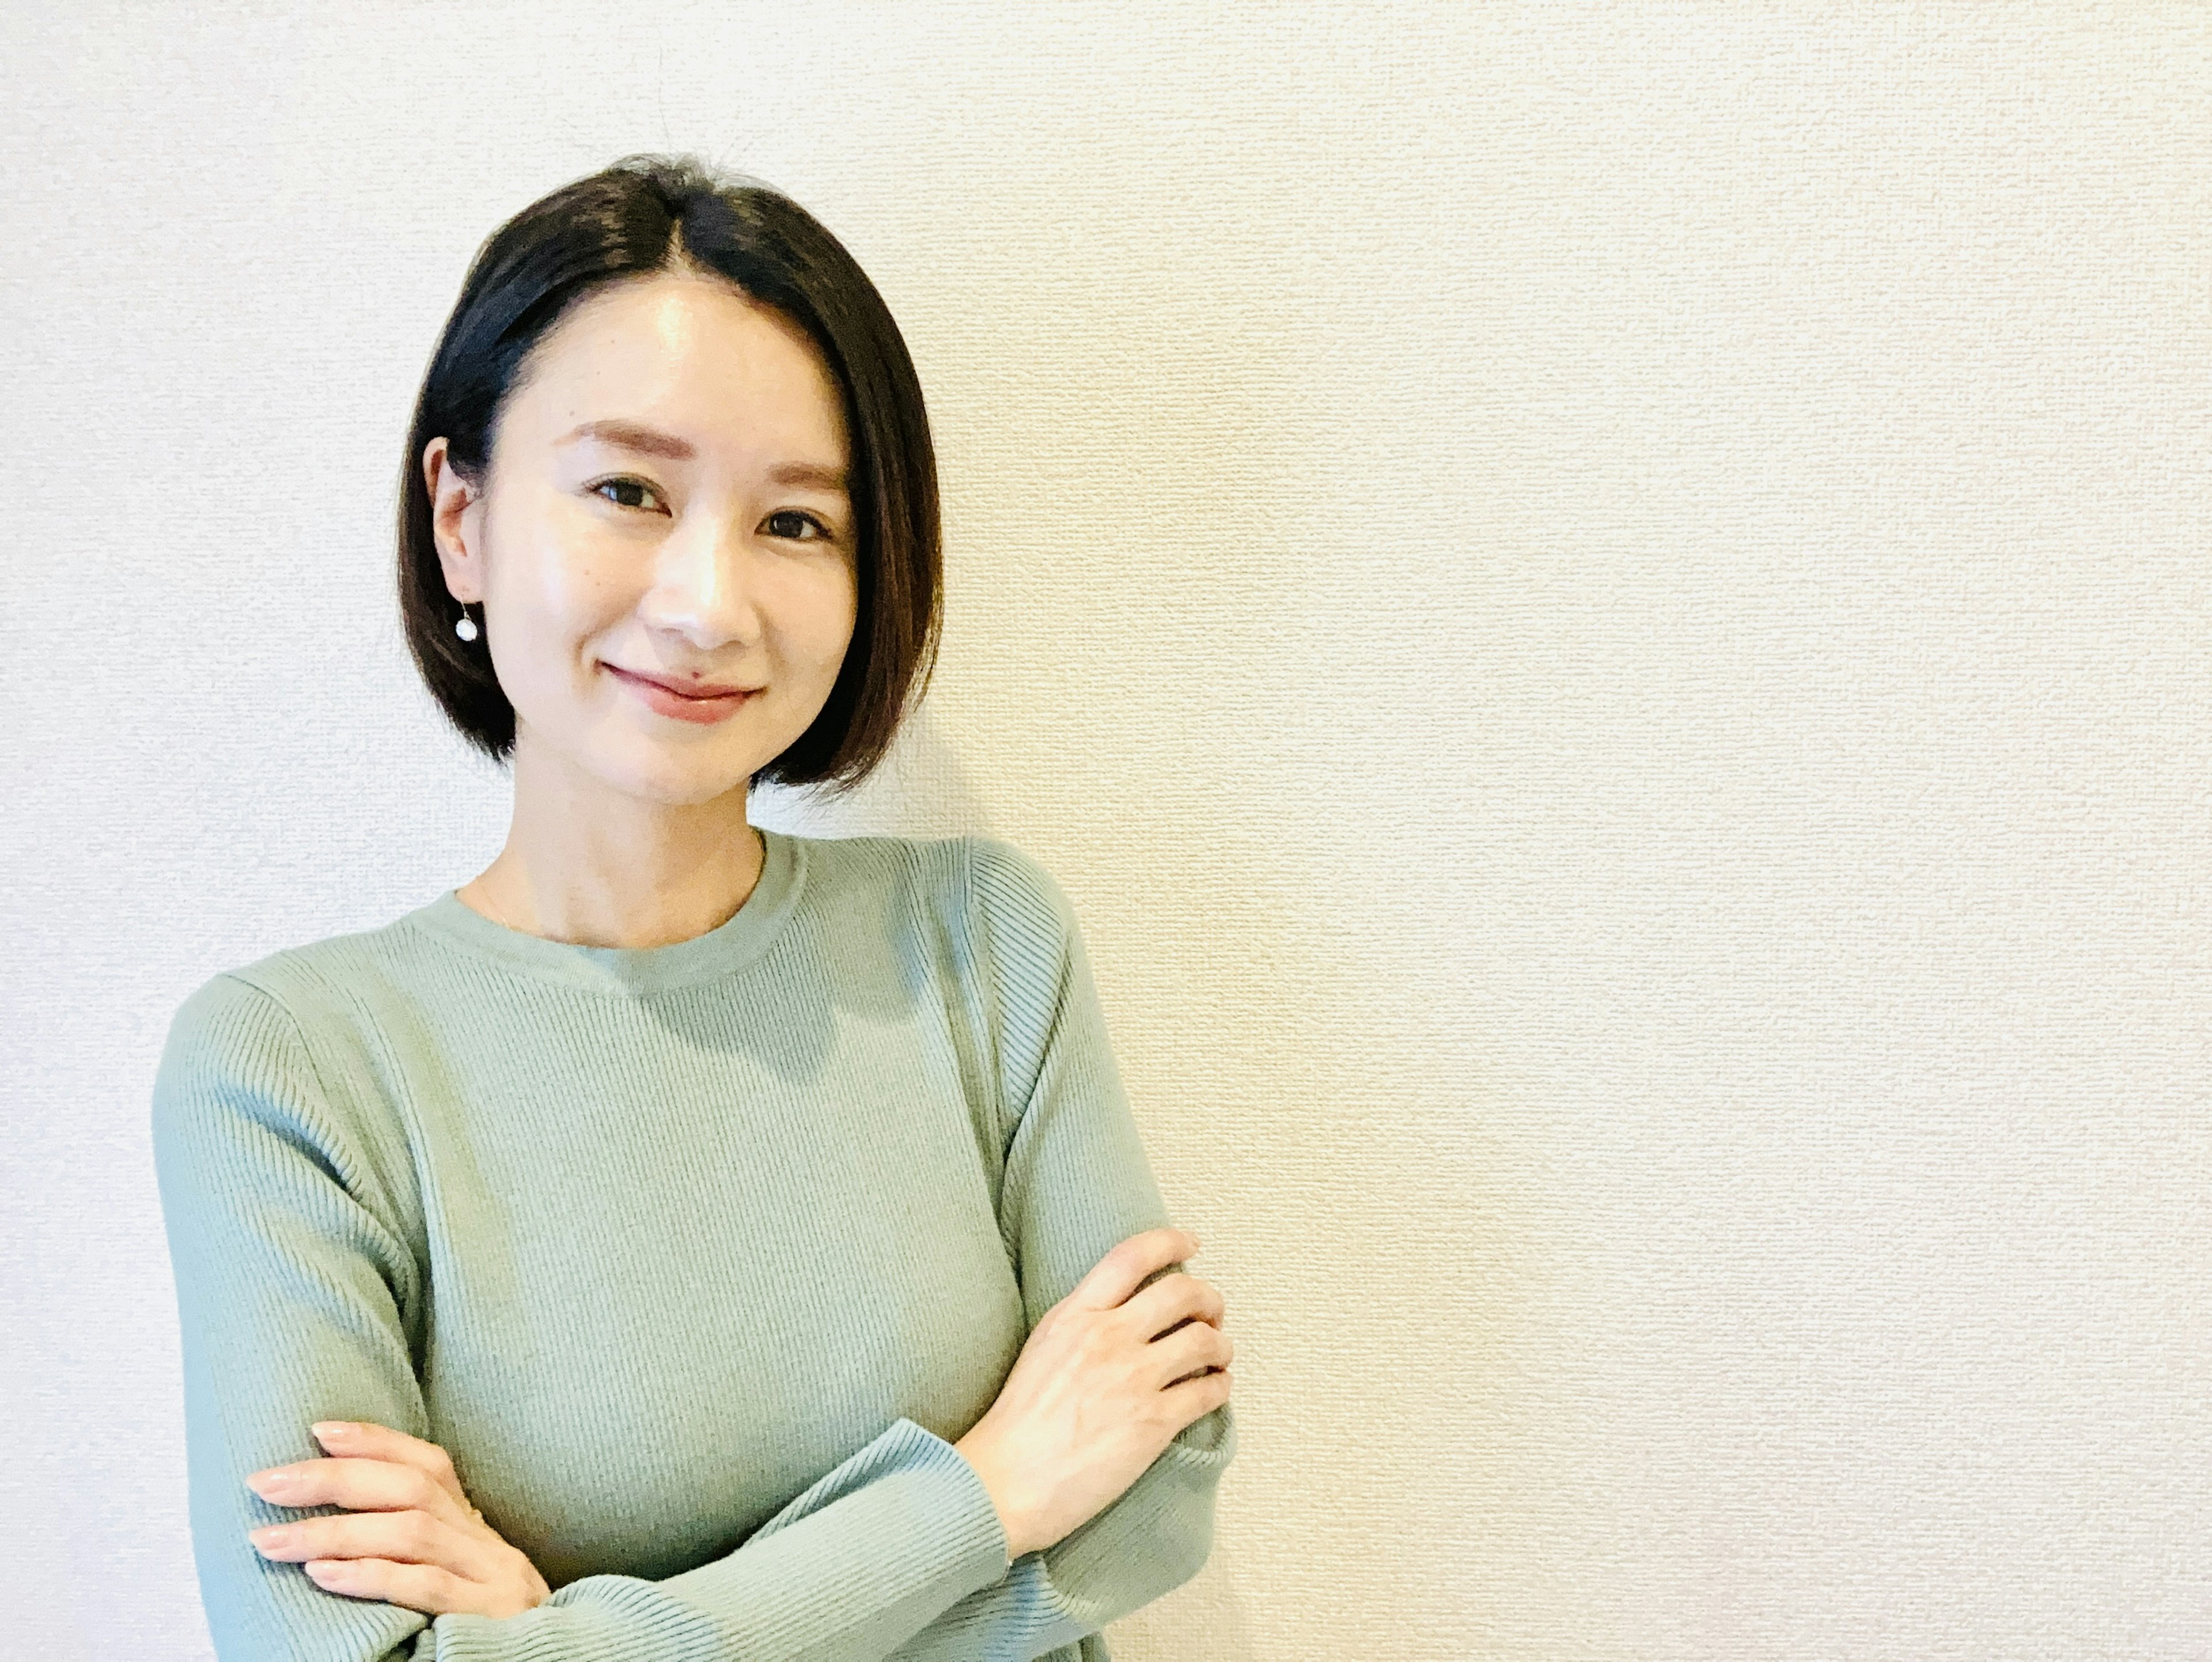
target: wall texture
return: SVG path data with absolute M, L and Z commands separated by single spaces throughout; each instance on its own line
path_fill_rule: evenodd
M 2212 438 L 2212 15 L 2196 5 L 131 5 L 57 1 L 0 20 L 0 438 L 5 438 L 4 1178 L 0 1560 L 11 1653 L 55 1662 L 207 1656 L 185 1532 L 174 1313 L 146 1141 L 146 1089 L 174 1004 L 213 969 L 402 911 L 481 869 L 505 830 L 504 787 L 441 732 L 409 674 L 389 595 L 389 517 L 408 401 L 477 240 L 527 199 L 633 149 L 690 149 L 783 184 L 854 247 L 908 332 L 942 444 L 952 597 L 944 668 L 891 772 L 842 811 L 763 798 L 761 817 L 798 829 L 990 830 L 1044 858 L 1075 898 L 1161 1178 L 1231 1300 L 1243 1441 L 1205 1574 L 1111 1633 L 1130 1661 L 2212 1656 L 2212 825 L 2208 440 Z

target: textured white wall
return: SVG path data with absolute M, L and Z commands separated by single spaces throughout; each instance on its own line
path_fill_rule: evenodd
M 844 236 L 886 292 L 919 359 L 943 450 L 952 600 L 944 670 L 895 771 L 834 827 L 994 831 L 1046 859 L 1076 898 L 1162 1180 L 1231 1301 L 1244 1445 L 1203 1576 L 1113 1631 L 1119 1654 L 1143 1659 L 2179 1658 L 2212 1655 L 2212 913 L 2207 910 L 2212 15 L 2197 5 L 1618 6 L 453 5 L 70 4 L 0 21 L 6 744 L 4 1568 L 9 1653 L 50 1661 L 207 1655 L 185 1535 L 173 1306 L 146 1144 L 146 1088 L 170 1012 L 205 974 L 283 944 L 382 922 L 480 869 L 504 831 L 504 789 L 443 734 L 410 677 L 388 594 L 390 503 L 410 398 L 475 242 L 525 201 L 630 149 L 690 148 L 782 183 Z

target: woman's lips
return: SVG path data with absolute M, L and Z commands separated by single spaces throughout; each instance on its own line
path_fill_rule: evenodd
M 665 684 L 607 663 L 601 666 L 636 694 L 642 702 L 659 714 L 688 722 L 708 724 L 723 720 L 758 694 L 757 687 L 700 697 L 681 692 Z

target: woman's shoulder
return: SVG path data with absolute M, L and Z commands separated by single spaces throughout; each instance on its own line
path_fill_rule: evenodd
M 350 1199 L 368 1208 L 390 1239 L 413 1239 L 420 1212 L 407 1137 L 398 1117 L 385 1111 L 377 1087 L 390 1001 L 367 989 L 369 983 L 400 983 L 390 970 L 394 923 L 289 946 L 209 974 L 184 996 L 172 1016 L 156 1067 L 149 1101 L 151 1147 L 167 1208 L 195 1207 L 210 1193 L 269 1184 L 274 1191 L 300 1180 L 303 1160 L 341 1182 Z
M 305 1057 L 335 1034 L 359 1028 L 377 999 L 371 989 L 392 989 L 404 982 L 410 914 L 375 927 L 334 934 L 272 949 L 258 956 L 214 970 L 185 993 L 172 1015 L 167 1045 L 170 1053 L 190 1053 L 239 1064 L 286 1053 Z
M 388 958 L 394 923 L 284 947 L 211 972 L 186 992 L 172 1014 L 155 1071 L 150 1105 L 155 1160 L 165 1171 L 194 1170 L 203 1159 L 243 1160 L 249 1152 L 283 1146 L 307 1151 L 357 1181 L 404 1164 L 404 1154 L 386 1150 L 386 1129 L 358 1112 L 354 1093 L 333 1088 L 335 1081 L 370 1075 L 350 1065 L 376 1050 L 373 1000 L 360 995 L 365 978 L 392 979 L 379 960 Z
M 841 837 L 799 837 L 815 882 L 826 890 L 886 885 L 915 894 L 929 912 L 1000 933 L 1010 928 L 1026 933 L 1060 933 L 1073 926 L 1073 912 L 1065 890 L 1045 862 L 1012 842 L 987 832 L 925 837 L 877 834 Z

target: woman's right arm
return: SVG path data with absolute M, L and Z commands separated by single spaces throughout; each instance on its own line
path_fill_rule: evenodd
M 260 1500 L 243 1480 L 264 1467 L 325 1458 L 308 1427 L 324 1418 L 372 1422 L 428 1439 L 428 1418 L 401 1312 L 419 1306 L 418 1267 L 368 1177 L 362 1150 L 325 1096 L 300 1027 L 276 997 L 227 973 L 197 989 L 173 1018 L 152 1094 L 153 1145 L 181 1324 L 192 1548 L 210 1630 L 222 1662 L 878 1662 L 959 1600 L 1006 1576 L 1008 1540 L 989 1489 L 958 1450 L 910 1420 L 898 1419 L 784 1509 L 790 1520 L 720 1558 L 662 1580 L 599 1574 L 568 1583 L 537 1608 L 505 1618 L 424 1612 L 323 1590 L 295 1563 L 263 1560 L 247 1537 L 252 1528 L 337 1508 L 284 1508 Z

